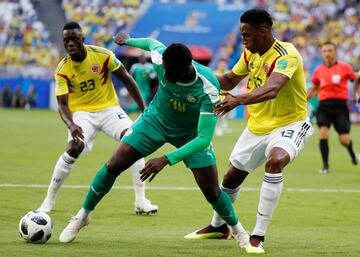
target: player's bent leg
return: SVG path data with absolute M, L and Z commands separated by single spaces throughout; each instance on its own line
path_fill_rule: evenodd
M 118 147 L 108 163 L 103 166 L 97 173 L 92 182 L 82 206 L 82 207 L 74 219 L 72 219 L 68 225 L 61 234 L 59 238 L 61 242 L 70 242 L 74 240 L 78 233 L 80 229 L 87 225 L 89 221 L 90 212 L 95 209 L 96 206 L 112 187 L 118 175 L 122 172 L 128 168 L 137 160 L 143 157 L 138 151 L 125 143 L 120 142 Z
M 212 205 L 213 209 L 217 212 L 230 228 L 233 236 L 241 248 L 245 248 L 249 242 L 249 238 L 248 234 L 242 226 L 238 219 L 236 214 L 234 210 L 230 199 L 228 195 L 222 191 L 220 189 L 218 185 L 218 179 L 216 166 L 210 166 L 204 168 L 192 169 L 196 181 L 208 202 Z
M 210 225 L 201 229 L 195 231 L 185 236 L 184 238 L 191 239 L 228 239 L 231 235 L 230 230 L 226 224 L 226 223 L 216 211 L 214 211 L 212 219 Z M 222 184 L 220 188 L 228 195 L 232 203 L 234 203 L 238 196 L 240 192 L 240 186 L 249 173 L 247 172 L 236 169 L 231 163 L 228 170 L 224 176 Z
M 63 153 L 59 158 L 54 168 L 54 169 L 50 184 L 48 188 L 47 194 L 42 204 L 38 209 L 38 211 L 49 212 L 54 208 L 57 194 L 66 179 L 70 174 L 77 158 L 81 153 L 84 148 L 84 142 L 75 143 L 74 141 L 70 141 L 68 146 L 68 150 Z

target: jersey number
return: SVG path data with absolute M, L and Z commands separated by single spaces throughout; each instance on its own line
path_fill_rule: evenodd
M 174 109 L 175 110 L 181 112 L 185 112 L 186 110 L 186 105 L 184 103 L 180 102 L 175 99 L 170 99 L 170 101 Z
M 286 131 L 282 131 L 281 134 L 282 137 L 286 137 L 291 139 L 293 136 L 295 131 L 293 130 L 284 130 Z
M 80 83 L 81 86 L 80 87 L 81 92 L 85 92 L 90 91 L 94 89 L 95 89 L 95 83 L 93 79 L 89 80 L 85 82 L 85 81 Z

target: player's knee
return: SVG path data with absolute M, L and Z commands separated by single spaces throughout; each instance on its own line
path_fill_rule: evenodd
M 248 172 L 236 169 L 234 166 L 230 165 L 230 166 L 229 170 L 225 173 L 222 183 L 222 186 L 229 189 L 234 189 L 239 187 L 245 179 L 249 173 Z
M 329 129 L 326 127 L 320 127 L 320 129 L 319 133 L 320 139 L 328 139 L 329 135 Z
M 74 142 L 76 141 L 72 141 L 69 143 L 68 150 L 69 151 L 67 151 L 69 155 L 75 158 L 77 158 L 81 153 L 84 149 L 85 146 L 83 142 L 82 141 Z
M 108 172 L 112 173 L 112 174 L 117 176 L 119 175 L 125 170 L 129 167 L 132 166 L 122 160 L 124 158 L 111 158 L 107 163 L 107 168 Z
M 348 134 L 343 134 L 341 135 L 340 135 L 339 139 L 340 143 L 344 146 L 348 146 L 349 145 L 351 140 Z
M 282 171 L 284 167 L 289 161 L 289 156 L 287 155 L 273 155 L 268 157 L 265 168 L 267 172 L 273 173 L 277 173 Z
M 213 203 L 217 201 L 219 197 L 220 193 L 220 191 L 212 190 L 214 191 L 207 192 L 205 195 L 206 200 L 210 203 Z

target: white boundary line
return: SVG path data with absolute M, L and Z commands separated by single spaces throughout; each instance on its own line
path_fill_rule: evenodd
M 289 192 L 308 192 L 331 193 L 360 193 L 360 189 L 331 189 L 326 188 L 322 189 L 312 188 L 287 188 L 286 191 Z M 158 190 L 181 191 L 197 191 L 200 189 L 197 187 L 186 187 L 164 186 L 147 186 L 146 189 L 149 190 Z M 13 188 L 46 188 L 49 186 L 46 184 L 0 184 L 0 188 L 6 188 L 4 187 Z M 85 189 L 89 188 L 89 185 L 63 185 L 62 188 Z M 113 186 L 113 189 L 124 190 L 131 190 L 134 188 L 131 186 Z M 240 189 L 243 191 L 259 191 L 259 188 L 249 187 L 244 187 Z

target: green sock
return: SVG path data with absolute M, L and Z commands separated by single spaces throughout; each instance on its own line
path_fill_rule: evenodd
M 106 163 L 97 173 L 92 182 L 85 199 L 82 206 L 84 209 L 92 211 L 98 203 L 103 197 L 112 187 L 115 181 L 117 176 L 114 175 L 108 172 L 106 168 Z
M 229 197 L 225 192 L 221 191 L 219 198 L 214 202 L 212 203 L 211 204 L 213 208 L 219 215 L 229 226 L 233 226 L 237 224 L 238 223 L 238 219 L 233 207 L 231 201 Z

